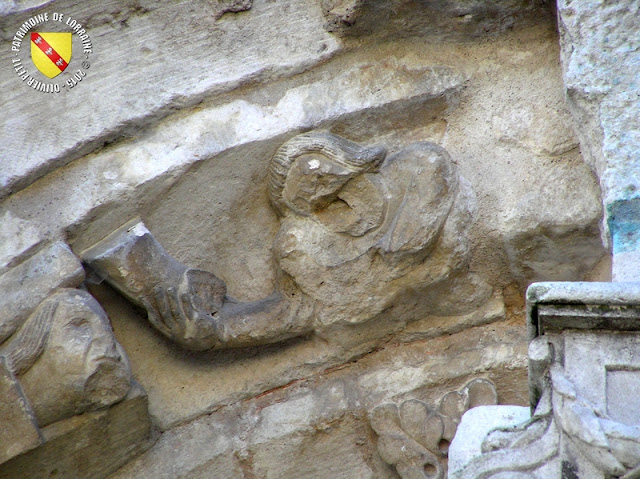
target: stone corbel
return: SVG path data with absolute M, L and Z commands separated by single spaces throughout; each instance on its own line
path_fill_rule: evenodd
M 429 306 L 435 311 L 442 298 L 448 309 L 473 308 L 490 297 L 491 289 L 483 282 L 466 274 L 469 251 L 466 233 L 473 220 L 473 194 L 467 184 L 459 178 L 454 164 L 444 149 L 432 143 L 415 143 L 389 156 L 383 147 L 366 147 L 324 131 L 315 131 L 292 137 L 277 150 L 270 162 L 267 185 L 270 200 L 280 219 L 280 228 L 274 240 L 273 248 L 280 281 L 272 295 L 258 301 L 240 302 L 227 295 L 224 281 L 210 272 L 188 267 L 170 256 L 140 220 L 130 221 L 81 254 L 86 264 L 133 303 L 146 310 L 150 323 L 165 336 L 188 349 L 197 350 L 251 346 L 279 341 L 311 332 L 335 323 L 361 323 L 392 307 L 396 298 L 409 291 L 422 298 L 420 316 Z M 446 292 L 465 291 L 464 301 L 451 301 Z
M 109 407 L 125 398 L 132 387 L 130 367 L 125 353 L 115 339 L 108 318 L 96 300 L 88 292 L 78 289 L 84 278 L 84 271 L 80 262 L 64 243 L 55 243 L 46 247 L 0 277 L 0 397 L 0 465 L 45 443 L 44 427 L 86 412 Z

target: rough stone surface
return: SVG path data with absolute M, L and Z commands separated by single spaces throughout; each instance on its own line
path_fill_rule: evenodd
M 339 43 L 322 29 L 322 17 L 318 7 L 309 2 L 292 2 L 277 5 L 264 0 L 256 1 L 247 14 L 219 16 L 222 12 L 217 4 L 230 11 L 233 2 L 205 2 L 169 5 L 151 0 L 133 3 L 125 9 L 117 2 L 90 4 L 68 0 L 56 3 L 54 11 L 50 5 L 28 12 L 29 16 L 43 12 L 59 11 L 79 20 L 90 33 L 94 52 L 99 58 L 73 93 L 56 96 L 36 95 L 20 81 L 13 69 L 3 69 L 0 76 L 7 116 L 2 127 L 0 198 L 25 187 L 39 177 L 119 138 L 137 136 L 140 129 L 176 109 L 196 105 L 208 96 L 234 89 L 258 77 L 273 78 L 299 72 L 332 56 L 339 48 Z M 1 18 L 2 37 L 9 41 L 26 18 L 24 12 Z M 36 115 L 40 118 L 37 129 L 30 126 L 30 117 Z M 100 110 L 99 121 L 89 121 L 98 105 Z M 11 62 L 7 48 L 2 51 L 2 62 Z M 136 68 L 131 68 L 133 54 L 136 58 Z M 108 102 L 100 102 L 95 98 L 108 98 Z M 127 48 L 112 48 L 115 43 Z M 176 60 L 157 61 L 163 57 Z M 156 33 L 162 31 L 160 43 Z M 146 94 L 150 87 L 155 93 Z
M 302 471 L 310 477 L 326 477 L 326 470 L 334 477 L 394 478 L 394 474 L 377 454 L 374 435 L 370 428 L 368 415 L 376 406 L 391 401 L 402 403 L 412 398 L 436 405 L 445 393 L 464 388 L 470 377 L 457 377 L 454 371 L 471 370 L 501 384 L 497 392 L 502 401 L 522 403 L 523 398 L 513 394 L 521 387 L 514 383 L 526 380 L 523 375 L 516 379 L 523 366 L 519 349 L 506 348 L 497 338 L 518 334 L 516 325 L 496 324 L 442 338 L 438 341 L 399 344 L 366 356 L 348 366 L 335 369 L 319 378 L 296 381 L 285 388 L 278 388 L 257 397 L 219 408 L 216 412 L 164 432 L 156 445 L 142 456 L 113 475 L 111 479 L 137 478 L 147 470 L 166 478 L 198 477 L 195 471 L 223 471 L 234 478 L 239 468 L 247 476 L 290 478 L 301 477 Z M 508 380 L 501 375 L 506 369 L 514 373 Z M 333 456 L 342 460 L 329 461 Z M 475 365 L 460 368 L 462 364 Z
M 597 0 L 578 2 L 559 0 L 558 7 L 561 51 L 565 85 L 570 106 L 575 119 L 581 124 L 578 133 L 586 162 L 597 172 L 602 185 L 604 205 L 611 205 L 617 200 L 636 198 L 640 189 L 640 177 L 635 166 L 638 148 L 639 119 L 633 106 L 638 95 L 637 72 L 632 66 L 638 64 L 639 54 L 635 46 L 640 40 L 640 33 L 635 22 L 640 7 L 636 5 L 616 5 Z
M 131 372 L 126 354 L 116 340 L 105 312 L 88 292 L 67 287 L 78 286 L 84 278 L 84 271 L 78 258 L 73 255 L 65 243 L 53 243 L 0 276 L 2 311 L 0 322 L 0 383 L 2 391 L 2 420 L 0 426 L 0 441 L 3 445 L 0 456 L 0 468 L 13 471 L 22 470 L 24 466 L 13 466 L 26 456 L 33 458 L 46 457 L 37 467 L 56 469 L 51 458 L 44 450 L 59 451 L 60 442 L 50 443 L 45 428 L 89 411 L 106 408 L 121 401 L 131 389 Z M 114 453 L 124 455 L 119 448 L 130 449 L 136 442 L 121 444 L 115 434 L 105 440 L 114 442 Z M 49 473 L 28 471 L 25 477 L 48 477 Z M 90 426 L 79 425 L 77 435 L 90 434 Z M 96 475 L 103 476 L 106 470 L 98 462 Z M 140 416 L 139 421 L 149 421 Z
M 45 299 L 57 289 L 67 287 L 77 287 L 84 280 L 85 274 L 79 259 L 71 252 L 68 246 L 62 243 L 54 243 L 0 276 L 0 289 L 3 293 L 0 297 L 0 342 L 5 340 L 16 331 L 30 313 Z
M 109 289 L 93 287 L 92 291 L 106 309 L 113 322 L 115 334 L 129 355 L 134 377 L 139 378 L 150 398 L 150 413 L 161 429 L 167 429 L 216 409 L 321 372 L 328 368 L 334 367 L 384 345 L 395 330 L 402 329 L 402 323 L 393 322 L 393 315 L 383 315 L 367 325 L 342 327 L 323 337 L 313 336 L 306 340 L 295 340 L 281 345 L 247 351 L 193 352 L 179 351 L 149 326 L 143 318 L 131 311 L 124 300 Z M 367 391 L 370 398 L 390 398 L 429 384 L 436 384 L 456 376 L 456 370 L 472 373 L 496 369 L 512 402 L 526 404 L 526 391 L 517 392 L 523 378 L 517 374 L 525 368 L 525 352 L 526 332 L 523 328 L 504 321 L 504 316 L 496 316 L 495 305 L 487 311 L 489 325 L 479 327 L 480 340 L 473 334 L 462 331 L 465 317 L 432 318 L 442 337 L 461 330 L 455 337 L 460 343 L 460 353 L 453 363 L 448 359 L 446 350 L 453 347 L 453 343 L 430 334 L 415 333 L 408 337 L 407 342 L 375 354 L 355 380 Z M 514 372 L 512 381 L 498 373 L 501 367 Z M 427 338 L 436 338 L 433 351 Z M 426 327 L 431 319 L 426 317 L 422 324 Z M 426 363 L 424 348 L 428 351 Z M 427 342 L 416 341 L 417 337 Z M 486 322 L 478 318 L 480 324 Z
M 401 478 L 408 479 L 420 477 L 424 472 L 437 479 L 447 478 L 447 459 L 450 445 L 456 434 L 462 415 L 470 408 L 497 403 L 497 392 L 493 383 L 485 378 L 475 378 L 458 391 L 450 391 L 438 401 L 437 407 L 430 407 L 424 402 L 417 399 L 409 399 L 399 404 L 388 403 L 375 407 L 370 415 L 371 425 L 379 436 L 377 445 L 380 456 L 387 463 L 394 466 Z
M 17 479 L 22 478 L 47 479 L 54 477 L 98 479 L 105 477 L 128 461 L 152 445 L 151 424 L 146 413 L 147 403 L 146 396 L 138 386 L 132 390 L 125 400 L 111 408 L 81 415 L 54 424 L 43 429 L 43 435 L 46 442 L 43 446 L 16 457 L 0 466 L 0 477 L 4 479 Z
M 0 453 L 0 465 L 15 456 L 42 444 L 43 438 L 37 425 L 37 421 L 12 371 L 7 368 L 5 358 L 0 356 L 0 394 L 3 400 L 0 404 L 0 416 L 3 420 L 0 424 L 0 436 L 3 441 L 3 447 Z
M 503 477 L 512 473 L 532 478 L 563 477 L 634 477 L 640 470 L 640 416 L 632 397 L 639 383 L 639 365 L 636 352 L 640 344 L 637 322 L 638 315 L 637 284 L 629 283 L 607 287 L 607 283 L 576 283 L 571 289 L 565 284 L 548 283 L 536 287 L 530 297 L 528 322 L 533 323 L 530 330 L 537 332 L 529 347 L 529 376 L 533 415 L 530 420 L 486 433 L 486 429 L 476 425 L 485 421 L 483 416 L 469 418 L 469 429 L 480 436 L 483 445 L 470 456 L 460 449 L 461 455 L 454 460 L 456 468 L 451 478 Z M 557 328 L 543 328 L 543 316 L 550 316 L 544 320 Z M 630 311 L 634 317 L 634 321 L 627 321 Z M 550 304 L 556 305 L 556 309 L 544 309 Z M 627 294 L 617 294 L 624 289 L 628 289 Z
M 640 7 L 635 4 L 627 6 L 611 4 L 597 0 L 575 2 L 560 0 L 558 4 L 558 19 L 564 80 L 569 105 L 575 120 L 579 124 L 578 133 L 585 160 L 597 173 L 600 181 L 605 215 L 603 223 L 603 239 L 613 250 L 613 281 L 637 281 L 640 277 L 636 268 L 640 247 L 640 238 L 637 233 L 640 222 L 639 212 L 640 173 L 637 166 L 637 159 L 640 148 L 640 120 L 635 107 L 640 91 L 637 68 L 640 58 L 637 46 L 640 41 L 640 32 L 635 21 Z
M 366 322 L 392 306 L 400 296 L 418 303 L 421 297 L 427 301 L 415 312 L 408 311 L 403 319 L 415 319 L 425 311 L 465 312 L 483 303 L 491 293 L 491 288 L 477 277 L 469 277 L 463 269 L 468 264 L 469 246 L 464 239 L 474 218 L 474 196 L 468 185 L 458 177 L 453 162 L 444 149 L 429 142 L 414 143 L 387 157 L 383 147 L 365 147 L 325 131 L 313 131 L 295 137 L 281 145 L 271 160 L 268 182 L 271 203 L 283 220 L 274 241 L 275 259 L 286 277 L 271 295 L 258 301 L 243 303 L 227 296 L 225 283 L 212 273 L 183 265 L 170 256 L 141 221 L 129 222 L 81 254 L 83 259 L 92 270 L 135 304 L 146 309 L 150 323 L 164 335 L 187 349 L 200 350 L 247 346 L 278 342 L 334 324 Z M 451 304 L 458 301 L 459 287 L 466 289 L 469 299 L 456 308 Z
M 446 0 L 430 0 L 421 2 L 417 8 L 415 3 L 408 0 L 394 0 L 390 1 L 376 0 L 320 0 L 325 17 L 327 30 L 344 36 L 379 35 L 426 35 L 438 41 L 467 40 L 491 34 L 496 34 L 534 22 L 541 15 L 549 15 L 549 5 L 543 1 L 500 0 L 495 2 Z
M 633 113 L 621 112 L 633 99 L 610 100 L 630 88 L 631 73 L 614 64 L 614 49 L 632 65 L 633 20 L 613 4 L 560 2 L 561 41 L 550 4 L 536 1 L 501 1 L 219 0 L 175 3 L 15 0 L 0 5 L 0 34 L 7 46 L 0 54 L 4 121 L 0 126 L 0 303 L 9 305 L 11 332 L 50 315 L 58 288 L 86 287 L 103 307 L 130 362 L 133 376 L 148 393 L 149 402 L 127 409 L 128 401 L 40 427 L 47 442 L 0 465 L 4 477 L 89 477 L 244 478 L 397 478 L 397 471 L 380 456 L 369 413 L 381 404 L 423 404 L 437 410 L 440 398 L 478 378 L 494 382 L 499 404 L 528 404 L 524 287 L 533 280 L 607 280 L 611 262 L 598 236 L 604 209 L 599 187 L 608 181 L 595 160 L 601 128 L 613 132 L 607 145 L 632 153 L 628 140 L 612 138 Z M 184 351 L 152 327 L 142 298 L 130 293 L 131 304 L 85 264 L 87 276 L 75 257 L 137 217 L 165 252 L 141 263 L 136 280 L 165 314 L 155 316 L 157 326 L 177 311 L 174 294 L 159 302 L 157 279 L 176 272 L 186 275 L 165 289 L 193 299 L 186 318 L 202 307 L 252 308 L 276 291 L 308 300 L 304 328 L 280 336 L 288 318 L 252 309 L 276 335 L 263 342 L 252 322 L 236 321 L 248 340 L 223 351 Z M 83 82 L 64 94 L 44 94 L 26 86 L 11 67 L 11 38 L 27 17 L 56 10 L 79 20 L 92 38 L 95 53 Z M 274 199 L 272 159 L 301 138 L 323 131 L 364 147 L 352 150 L 373 169 L 364 173 L 332 155 L 296 155 L 279 200 Z M 600 97 L 568 62 L 572 39 L 579 39 L 573 59 L 593 57 L 603 68 L 608 93 Z M 547 302 L 538 311 L 545 331 L 556 331 L 561 321 L 595 321 L 580 308 Z M 42 370 L 15 376 L 28 401 L 53 384 Z M 620 232 L 634 229 L 634 202 L 616 208 Z M 563 68 L 585 86 L 589 100 L 575 99 L 563 81 Z M 160 435 L 156 446 L 134 459 L 148 444 L 149 414 Z M 43 401 L 31 413 L 47 422 L 58 414 Z M 543 377 L 546 355 L 538 351 L 528 362 Z M 21 348 L 4 348 L 0 352 L 13 365 Z M 157 258 L 174 258 L 180 268 L 158 268 Z M 636 307 L 625 306 L 620 324 L 630 324 Z M 77 41 L 67 78 L 82 59 Z M 554 461 L 546 471 L 548 477 L 560 476 L 563 465 Z M 608 51 L 597 22 L 602 22 L 614 48 Z M 37 76 L 23 42 L 25 68 Z M 637 250 L 618 248 L 613 263 Z M 612 374 L 610 387 L 617 388 L 625 374 Z M 374 161 L 384 146 L 389 164 Z M 618 114 L 615 127 L 597 123 Z M 124 410 L 121 423 L 105 420 Z M 597 302 L 590 313 L 604 311 Z

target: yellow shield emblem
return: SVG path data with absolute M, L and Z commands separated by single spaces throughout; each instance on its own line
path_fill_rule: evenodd
M 71 58 L 72 50 L 72 33 L 31 32 L 31 57 L 34 64 L 39 71 L 49 78 L 53 78 L 62 72 L 66 69 Z

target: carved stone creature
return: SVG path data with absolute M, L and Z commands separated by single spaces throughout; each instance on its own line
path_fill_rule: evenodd
M 447 459 L 449 445 L 455 434 L 462 415 L 470 408 L 481 405 L 493 405 L 497 403 L 497 392 L 492 382 L 486 379 L 480 378 L 471 381 L 460 390 L 450 392 L 441 398 L 437 408 L 431 408 L 425 403 L 414 398 L 403 402 L 399 405 L 395 403 L 388 403 L 378 406 L 371 412 L 370 419 L 372 427 L 378 435 L 378 450 L 383 460 L 389 464 L 394 466 L 402 479 L 444 479 L 447 474 Z
M 399 293 L 408 289 L 427 290 L 450 278 L 465 265 L 468 257 L 467 229 L 472 224 L 473 196 L 469 188 L 461 181 L 449 156 L 443 148 L 431 143 L 416 143 L 386 158 L 382 148 L 363 148 L 352 142 L 326 132 L 313 132 L 295 137 L 279 148 L 271 163 L 269 192 L 272 203 L 282 217 L 281 226 L 274 242 L 274 253 L 281 268 L 314 303 L 316 325 L 344 322 L 355 323 L 366 321 L 390 306 Z
M 226 284 L 212 273 L 187 267 L 170 256 L 140 221 L 134 221 L 125 225 L 84 253 L 83 257 L 95 271 L 135 304 L 146 309 L 150 323 L 163 334 L 187 349 L 200 350 L 224 347 L 236 347 L 273 342 L 302 334 L 308 331 L 309 308 L 303 304 L 300 297 L 282 292 L 276 292 L 259 301 L 242 303 L 226 295 Z
M 140 220 L 128 223 L 83 253 L 82 257 L 97 273 L 133 302 L 147 311 L 150 322 L 164 335 L 187 348 L 196 350 L 253 345 L 277 341 L 307 333 L 333 323 L 355 323 L 368 320 L 392 305 L 395 298 L 409 290 L 418 293 L 456 281 L 458 286 L 465 281 L 459 274 L 467 263 L 469 249 L 465 234 L 473 218 L 473 195 L 456 173 L 455 166 L 444 149 L 432 143 L 416 143 L 390 156 L 380 147 L 365 147 L 327 132 L 319 131 L 298 135 L 282 145 L 272 158 L 269 169 L 268 188 L 272 205 L 281 217 L 281 226 L 274 241 L 274 252 L 280 271 L 278 288 L 268 298 L 243 304 L 227 296 L 225 283 L 212 273 L 187 267 L 169 256 Z

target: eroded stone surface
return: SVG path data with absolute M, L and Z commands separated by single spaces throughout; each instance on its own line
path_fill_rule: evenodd
M 453 162 L 445 150 L 430 142 L 413 143 L 388 157 L 383 147 L 365 147 L 325 131 L 313 131 L 292 138 L 283 144 L 271 159 L 268 180 L 271 203 L 281 217 L 281 227 L 274 241 L 275 258 L 286 277 L 271 295 L 258 301 L 242 303 L 228 296 L 225 283 L 211 272 L 187 267 L 170 256 L 141 221 L 134 219 L 82 253 L 83 259 L 94 272 L 135 304 L 147 310 L 149 321 L 161 333 L 187 349 L 202 350 L 261 345 L 300 336 L 333 324 L 366 322 L 392 306 L 398 296 L 425 298 L 428 303 L 415 313 L 408 312 L 405 319 L 414 319 L 424 310 L 450 309 L 449 313 L 466 312 L 463 308 L 450 308 L 458 289 L 450 286 L 464 284 L 473 306 L 481 304 L 491 293 L 491 288 L 478 277 L 470 278 L 463 269 L 468 263 L 469 249 L 466 237 L 474 218 L 474 197 L 469 185 L 459 178 Z M 434 286 L 438 293 L 422 295 Z
M 63 243 L 53 243 L 0 276 L 0 289 L 3 293 L 0 297 L 0 341 L 4 341 L 13 334 L 31 312 L 46 298 L 57 289 L 67 287 L 77 287 L 84 280 L 85 274 L 79 259 L 72 253 L 67 245 Z
M 88 411 L 107 408 L 122 400 L 131 388 L 131 372 L 126 354 L 116 340 L 105 312 L 89 293 L 68 286 L 79 286 L 84 278 L 84 271 L 78 258 L 73 255 L 66 244 L 55 242 L 0 276 L 2 291 L 2 315 L 0 319 L 0 357 L 3 413 L 0 429 L 0 459 L 1 469 L 17 473 L 13 465 L 23 457 L 41 457 L 44 449 L 56 450 L 57 445 L 50 445 L 44 428 Z M 118 445 L 118 438 L 112 435 L 107 440 L 126 449 L 132 444 Z M 47 460 L 37 467 L 54 466 L 49 455 Z M 87 428 L 80 427 L 79 435 L 87 433 Z M 30 468 L 34 477 L 42 473 Z
M 225 15 L 220 18 L 224 10 L 247 9 L 233 7 L 234 1 L 190 3 L 188 6 L 145 0 L 123 9 L 119 2 L 80 4 L 74 1 L 57 2 L 54 10 L 73 17 L 88 29 L 94 52 L 100 57 L 91 68 L 79 87 L 67 93 L 54 96 L 34 95 L 31 88 L 23 84 L 12 68 L 0 71 L 0 85 L 8 93 L 4 96 L 6 117 L 0 134 L 4 139 L 0 148 L 1 158 L 0 197 L 20 190 L 41 176 L 122 136 L 135 136 L 141 127 L 157 121 L 175 109 L 200 103 L 207 96 L 230 90 L 261 76 L 266 78 L 291 75 L 329 58 L 339 50 L 339 42 L 323 30 L 320 9 L 308 1 L 276 5 L 267 1 L 254 2 L 253 7 L 241 16 Z M 5 39 L 12 37 L 26 18 L 24 11 L 1 19 L 0 27 Z M 38 10 L 30 10 L 28 15 L 54 11 L 49 4 Z M 1 60 L 9 62 L 9 49 L 2 49 Z M 30 124 L 30 117 L 39 117 L 37 129 Z M 131 68 L 132 56 L 135 55 L 136 68 Z M 243 2 L 235 2 L 236 7 L 243 7 Z M 170 58 L 171 61 L 158 61 L 160 58 Z M 94 115 L 96 106 L 100 112 L 99 116 Z M 76 69 L 61 76 L 72 75 Z M 108 101 L 100 101 L 97 98 L 108 98 Z M 113 48 L 114 43 L 123 48 Z M 28 43 L 22 47 L 28 51 Z
M 4 479 L 20 479 L 25 477 L 43 479 L 57 476 L 64 477 L 102 478 L 113 472 L 129 460 L 148 449 L 153 442 L 150 422 L 146 412 L 147 404 L 146 396 L 139 386 L 133 388 L 125 400 L 111 408 L 88 413 L 58 422 L 43 429 L 45 445 L 16 457 L 0 466 L 0 477 Z
M 592 0 L 578 3 L 563 0 L 558 2 L 558 14 L 564 79 L 568 102 L 576 122 L 585 160 L 597 173 L 601 184 L 605 218 L 603 225 L 603 240 L 613 249 L 613 281 L 637 281 L 639 277 L 636 266 L 640 249 L 637 232 L 639 223 L 638 208 L 640 185 L 640 172 L 637 165 L 638 152 L 640 148 L 640 121 L 635 107 L 640 90 L 637 82 L 639 55 L 637 46 L 640 41 L 640 32 L 635 23 L 639 5 L 625 7 Z
M 377 406 L 370 414 L 371 425 L 378 435 L 378 450 L 383 460 L 394 467 L 402 479 L 418 478 L 426 474 L 435 479 L 443 479 L 447 477 L 447 459 L 452 441 L 456 435 L 462 416 L 468 409 L 485 405 L 493 405 L 497 403 L 497 394 L 494 383 L 486 379 L 476 378 L 457 391 L 450 391 L 442 397 L 435 407 L 431 407 L 419 399 L 410 399 L 399 404 L 388 403 Z
M 407 2 L 254 2 L 250 9 L 234 14 L 252 2 L 228 1 L 167 5 L 152 1 L 95 3 L 58 0 L 55 8 L 85 19 L 99 53 L 84 84 L 52 107 L 51 98 L 11 87 L 19 79 L 11 69 L 0 73 L 0 83 L 10 95 L 6 147 L 22 153 L 6 168 L 16 189 L 32 184 L 0 203 L 0 254 L 5 270 L 23 262 L 48 241 L 65 240 L 78 254 L 133 217 L 139 215 L 168 254 L 187 266 L 213 273 L 227 284 L 228 295 L 248 303 L 269 295 L 282 279 L 271 246 L 282 222 L 268 202 L 268 161 L 282 144 L 301 133 L 320 128 L 364 145 L 384 145 L 392 155 L 413 143 L 429 141 L 445 147 L 476 197 L 477 222 L 457 225 L 459 244 L 469 249 L 469 261 L 447 282 L 397 297 L 374 318 L 359 324 L 334 324 L 281 344 L 205 353 L 180 351 L 150 328 L 135 310 L 104 285 L 90 287 L 109 313 L 117 335 L 132 359 L 132 371 L 149 392 L 151 415 L 162 432 L 160 444 L 118 473 L 120 477 L 260 477 L 287 478 L 366 477 L 390 479 L 398 475 L 379 456 L 366 413 L 383 402 L 403 403 L 417 398 L 430 404 L 479 375 L 496 382 L 500 402 L 526 404 L 525 337 L 520 290 L 533 279 L 581 279 L 603 254 L 596 231 L 601 215 L 598 182 L 582 161 L 567 120 L 554 22 L 532 2 L 426 2 L 419 8 Z M 319 223 L 340 235 L 365 236 L 380 219 L 373 196 L 365 195 L 358 215 L 319 216 Z M 314 186 L 314 157 L 293 172 L 302 180 L 288 192 L 297 205 L 311 187 L 314 209 L 333 196 Z M 43 2 L 18 1 L 7 4 L 13 14 L 0 22 L 6 39 L 30 7 Z M 90 455 L 98 477 L 127 459 L 116 452 Z M 339 22 L 364 5 L 354 26 L 323 31 L 329 9 Z M 59 112 L 35 137 L 24 113 Z M 88 461 L 75 453 L 61 459 L 53 447 L 44 460 L 75 467 Z M 370 189 L 363 181 L 342 191 L 346 204 Z M 312 274 L 290 269 L 312 285 Z M 336 180 L 344 171 L 330 170 Z M 362 278 L 370 286 L 378 278 Z
M 467 384 L 471 378 L 455 376 L 463 364 L 473 364 L 476 372 L 499 383 L 498 396 L 509 402 L 523 402 L 513 394 L 518 388 L 516 384 L 527 380 L 517 371 L 524 372 L 521 343 L 515 344 L 519 327 L 498 323 L 442 338 L 433 342 L 420 342 L 394 346 L 366 356 L 348 366 L 337 368 L 321 376 L 294 382 L 287 387 L 275 389 L 258 397 L 228 405 L 211 414 L 164 432 L 156 446 L 115 474 L 112 479 L 137 478 L 147 470 L 166 478 L 198 477 L 199 471 L 222 471 L 232 477 L 242 477 L 238 471 L 260 477 L 286 478 L 305 477 L 323 478 L 328 470 L 333 477 L 393 478 L 397 476 L 377 455 L 375 436 L 369 425 L 368 412 L 380 404 L 391 401 L 400 403 L 418 397 L 430 404 L 436 404 L 442 396 Z M 513 372 L 511 378 L 498 380 L 505 369 Z M 509 348 L 497 338 L 511 337 Z M 263 360 L 259 366 L 263 374 L 269 371 Z M 327 464 L 328 457 L 341 458 Z M 217 365 L 218 377 L 225 372 Z M 258 368 L 256 364 L 243 369 Z
M 0 464 L 16 456 L 40 445 L 44 440 L 38 427 L 36 418 L 12 370 L 8 368 L 4 357 L 0 356 L 0 396 L 2 400 L 0 404 L 0 416 L 2 420 L 0 424 L 0 436 L 3 442 L 3 446 L 0 450 Z
M 478 429 L 474 432 L 485 436 L 480 450 L 467 456 L 464 450 L 459 451 L 469 460 L 457 459 L 453 478 L 496 478 L 511 474 L 532 478 L 563 477 L 634 477 L 640 469 L 640 416 L 632 401 L 625 400 L 637 386 L 640 379 L 637 351 L 640 344 L 637 322 L 640 312 L 637 283 L 544 283 L 534 287 L 529 299 L 528 318 L 533 338 L 529 347 L 529 380 L 533 414 L 529 421 L 489 431 Z M 469 418 L 469 428 L 474 429 L 472 421 L 483 421 L 479 418 Z
M 462 2 L 454 0 L 433 0 L 421 2 L 418 8 L 413 2 L 405 0 L 383 1 L 351 0 L 318 0 L 322 7 L 326 20 L 326 27 L 329 31 L 348 36 L 357 36 L 369 34 L 388 35 L 427 35 L 440 41 L 462 40 L 500 33 L 506 30 L 532 23 L 541 15 L 551 15 L 547 4 L 543 1 L 522 2 L 517 0 L 502 0 L 494 2 Z

